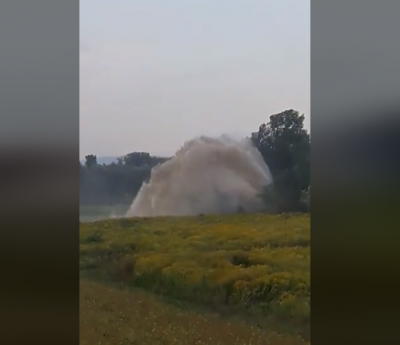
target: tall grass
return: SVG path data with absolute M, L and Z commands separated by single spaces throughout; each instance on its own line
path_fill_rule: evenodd
M 116 279 L 172 298 L 204 304 L 223 311 L 260 315 L 285 323 L 293 324 L 303 329 L 303 335 L 309 325 L 310 309 L 310 219 L 308 215 L 273 216 L 260 214 L 254 215 L 237 214 L 226 216 L 207 216 L 175 218 L 171 217 L 140 219 L 116 219 L 93 223 L 81 224 L 80 241 L 81 269 L 92 269 L 109 278 Z

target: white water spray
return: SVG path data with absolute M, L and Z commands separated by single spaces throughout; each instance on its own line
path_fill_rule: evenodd
M 272 177 L 269 169 L 258 150 L 254 147 L 249 139 L 236 140 L 225 136 L 216 138 L 206 137 L 199 137 L 185 143 L 181 149 L 177 151 L 174 157 L 164 163 L 153 168 L 149 182 L 144 183 L 126 215 L 128 217 L 175 216 L 187 216 L 203 214 L 212 214 L 233 213 L 239 210 L 246 212 L 254 212 L 260 210 L 262 206 L 262 202 L 258 196 L 266 186 L 272 183 Z

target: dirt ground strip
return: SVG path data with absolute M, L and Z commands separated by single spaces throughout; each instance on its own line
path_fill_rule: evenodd
M 204 345 L 257 345 L 261 344 L 282 345 L 306 345 L 303 340 L 293 337 L 285 337 L 274 333 L 270 333 L 260 329 L 238 321 L 228 321 L 215 314 L 190 311 L 181 309 L 165 302 L 155 295 L 141 290 L 124 290 L 107 286 L 84 279 L 80 280 L 80 345 L 115 345 L 123 344 L 146 345 L 189 345 L 193 344 Z

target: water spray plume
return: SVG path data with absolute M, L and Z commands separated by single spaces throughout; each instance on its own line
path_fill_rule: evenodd
M 153 168 L 149 182 L 144 183 L 126 215 L 128 217 L 175 216 L 187 216 L 203 214 L 213 214 L 234 213 L 240 210 L 247 212 L 259 211 L 262 207 L 262 202 L 258 195 L 272 182 L 272 176 L 259 151 L 254 147 L 249 139 L 238 140 L 225 136 L 214 138 L 202 136 L 187 142 L 176 153 L 171 159 Z

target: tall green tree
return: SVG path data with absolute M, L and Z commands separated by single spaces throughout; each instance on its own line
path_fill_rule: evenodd
M 300 115 L 298 111 L 291 109 L 274 115 L 270 116 L 270 121 L 266 124 L 262 124 L 257 132 L 252 133 L 251 138 L 254 144 L 259 150 L 270 169 L 274 179 L 273 193 L 277 202 L 276 209 L 280 212 L 303 210 L 302 196 L 302 192 L 310 186 L 310 150 L 311 146 L 310 135 L 304 127 L 304 115 Z

